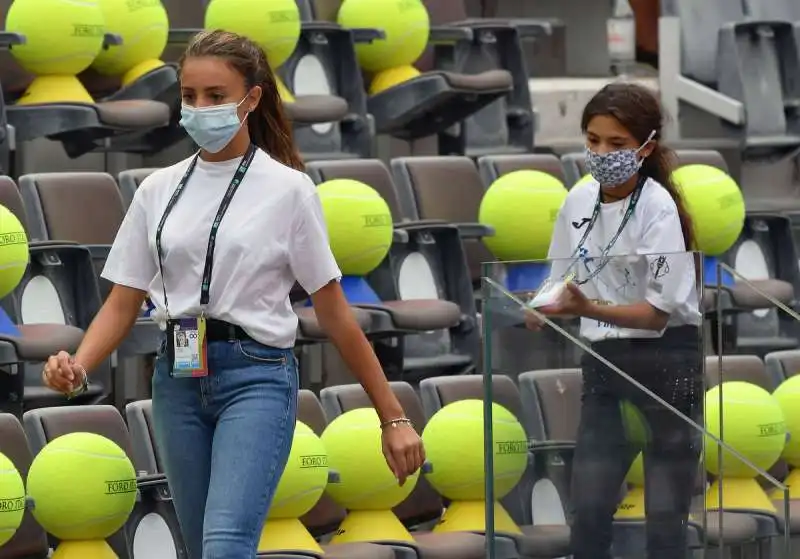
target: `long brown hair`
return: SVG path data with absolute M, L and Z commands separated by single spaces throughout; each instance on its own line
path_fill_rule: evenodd
M 642 145 L 654 131 L 655 147 L 650 155 L 644 159 L 640 173 L 655 180 L 667 190 L 677 206 L 682 231 L 687 251 L 694 249 L 694 237 L 691 219 L 678 189 L 671 179 L 671 173 L 675 166 L 675 153 L 660 142 L 664 118 L 658 99 L 646 88 L 637 84 L 625 83 L 613 83 L 604 87 L 589 101 L 584 110 L 581 121 L 581 129 L 585 133 L 591 120 L 597 116 L 612 116 Z
M 257 44 L 244 36 L 221 30 L 210 30 L 198 33 L 192 40 L 179 61 L 179 69 L 187 58 L 210 56 L 222 58 L 244 77 L 248 90 L 257 85 L 261 87 L 262 94 L 258 107 L 248 115 L 247 122 L 251 141 L 275 159 L 288 166 L 300 170 L 304 170 L 304 165 L 293 141 L 291 125 L 285 114 L 274 74 L 263 49 Z

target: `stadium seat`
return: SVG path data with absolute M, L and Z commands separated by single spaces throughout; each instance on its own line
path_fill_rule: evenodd
M 554 154 L 532 154 L 490 155 L 480 157 L 477 161 L 480 174 L 484 184 L 487 188 L 496 180 L 506 174 L 521 170 L 533 170 L 544 171 L 557 178 L 569 189 L 573 183 L 566 180 L 563 164 Z
M 515 541 L 518 551 L 522 557 L 560 557 L 569 555 L 569 539 L 570 531 L 565 521 L 558 523 L 546 524 L 537 517 L 533 517 L 531 507 L 534 476 L 532 472 L 539 462 L 545 462 L 560 454 L 560 450 L 534 446 L 530 451 L 529 465 L 520 483 L 502 500 L 502 504 L 520 525 L 522 535 L 506 534 Z M 469 399 L 483 400 L 484 396 L 483 375 L 464 375 L 456 377 L 438 377 L 426 379 L 420 383 L 420 394 L 425 414 L 429 420 L 440 409 L 449 403 Z M 492 378 L 493 401 L 507 409 L 526 427 L 525 413 L 517 386 L 508 376 L 494 374 Z M 552 510 L 547 519 L 553 519 Z
M 376 189 L 389 206 L 395 229 L 407 234 L 407 240 L 393 243 L 388 260 L 367 278 L 383 303 L 363 306 L 389 313 L 396 330 L 406 334 L 403 339 L 404 374 L 417 379 L 427 374 L 461 372 L 475 368 L 478 360 L 479 333 L 475 323 L 475 304 L 465 271 L 463 251 L 457 228 L 440 222 L 408 220 L 408 201 L 400 197 L 388 169 L 379 159 L 364 159 L 348 161 L 316 161 L 308 164 L 308 173 L 317 184 L 336 179 L 350 179 L 360 181 Z M 375 347 L 380 352 L 397 352 L 392 341 L 390 347 L 380 343 Z
M 778 386 L 785 380 L 800 373 L 800 350 L 799 349 L 771 352 L 764 357 L 764 363 L 768 374 L 774 387 Z
M 464 156 L 438 157 L 418 157 L 398 158 L 391 160 L 391 168 L 401 199 L 410 200 L 405 204 L 413 212 L 406 217 L 416 220 L 440 220 L 458 226 L 463 242 L 473 286 L 477 288 L 480 284 L 482 273 L 480 264 L 496 260 L 480 239 L 493 235 L 491 228 L 478 224 L 478 211 L 485 190 L 479 172 L 470 158 Z
M 46 533 L 35 520 L 28 508 L 25 512 L 21 526 L 10 540 L 0 547 L 0 559 L 46 559 L 50 553 Z M 3 453 L 14 465 L 25 482 L 33 457 L 25 433 L 19 419 L 12 414 L 0 413 L 0 447 Z
M 470 533 L 438 534 L 424 531 L 419 532 L 411 530 L 416 541 L 411 545 L 406 542 L 375 542 L 394 548 L 402 553 L 404 548 L 412 551 L 412 556 L 422 559 L 478 559 L 485 556 L 485 538 Z M 298 419 L 305 422 L 304 417 L 309 418 L 307 424 L 320 434 L 327 425 L 328 418 L 332 419 L 344 411 L 362 407 L 371 407 L 360 385 L 342 385 L 324 389 L 321 396 L 328 406 L 330 401 L 333 406 L 326 411 L 312 392 L 301 391 L 298 413 Z M 409 527 L 437 518 L 442 511 L 442 504 L 438 496 L 420 476 L 415 489 L 408 498 L 394 509 L 399 519 Z M 415 419 L 421 410 L 418 402 L 409 401 L 405 391 L 398 393 L 398 387 L 406 387 L 414 392 L 407 383 L 393 381 L 392 386 L 401 401 L 407 414 Z M 336 407 L 336 397 L 330 392 L 348 388 L 352 388 L 352 407 L 345 409 Z M 327 505 L 331 511 L 338 509 L 339 513 L 338 523 L 344 518 L 344 511 L 331 500 Z M 508 555 L 509 550 L 501 543 L 498 547 L 499 557 L 511 558 L 515 555 Z M 359 389 L 368 405 L 359 405 L 362 401 L 358 394 Z M 308 516 L 316 514 L 313 509 Z
M 485 537 L 479 534 L 464 532 L 440 533 L 417 529 L 421 525 L 435 521 L 440 518 L 444 505 L 441 498 L 426 480 L 424 476 L 420 476 L 411 495 L 394 509 L 395 514 L 411 530 L 420 552 L 420 558 L 437 557 L 449 558 L 478 559 L 485 557 Z M 327 387 L 321 392 L 320 397 L 327 417 L 332 419 L 354 409 L 373 407 L 363 388 L 358 384 L 350 384 Z M 425 417 L 419 397 L 411 385 L 405 382 L 390 382 L 391 387 L 401 404 L 407 416 L 413 423 L 420 433 L 425 426 Z M 516 555 L 514 544 L 507 539 L 502 539 L 497 542 L 497 553 L 499 557 Z
M 580 369 L 555 369 L 525 372 L 519 375 L 519 386 L 522 403 L 528 417 L 533 416 L 539 432 L 533 432 L 534 438 L 543 441 L 545 445 L 557 446 L 565 449 L 574 448 L 580 416 L 580 403 L 582 391 L 582 377 Z M 699 548 L 704 532 L 707 545 L 711 547 L 739 547 L 754 542 L 758 534 L 757 522 L 746 515 L 726 513 L 720 514 L 711 512 L 706 514 L 705 532 L 702 531 L 702 519 L 696 519 L 691 523 L 690 546 Z M 543 465 L 541 477 L 535 482 L 549 484 L 563 503 L 568 503 L 570 491 L 568 474 L 563 465 L 569 458 L 569 450 L 565 461 Z M 548 491 L 541 490 L 541 503 L 534 502 L 535 511 L 546 515 L 553 505 L 548 497 L 556 497 Z M 617 522 L 618 528 L 635 527 L 635 522 Z M 630 538 L 641 537 L 641 525 L 639 535 L 630 530 L 624 535 Z M 722 519 L 724 537 L 720 538 L 720 515 Z
M 182 546 L 180 533 L 174 515 L 163 514 L 164 507 L 170 503 L 168 499 L 169 492 L 165 476 L 142 471 L 137 474 L 137 485 L 141 498 L 137 500 L 135 507 L 125 526 L 108 540 L 111 546 L 121 559 L 153 557 L 154 552 L 161 552 Z M 24 429 L 35 456 L 45 445 L 62 435 L 78 432 L 87 432 L 104 436 L 120 446 L 131 460 L 135 461 L 129 432 L 121 413 L 113 406 L 102 405 L 71 408 L 43 408 L 26 412 L 23 418 Z M 167 528 L 166 532 L 154 528 L 154 521 Z M 137 543 L 137 535 L 143 538 Z M 148 547 L 139 548 L 143 544 Z
M 156 170 L 156 168 L 141 168 L 139 169 L 131 169 L 120 172 L 118 176 L 118 182 L 125 208 L 129 207 L 135 193 L 142 181 Z

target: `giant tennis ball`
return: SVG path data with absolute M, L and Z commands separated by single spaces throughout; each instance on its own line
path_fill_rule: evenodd
M 338 23 L 347 28 L 375 28 L 385 32 L 385 38 L 375 40 L 370 43 L 356 43 L 356 53 L 361 67 L 368 72 L 375 72 L 399 66 L 410 66 L 421 56 L 427 46 L 430 29 L 430 22 L 428 12 L 422 0 L 345 0 L 338 11 Z
M 39 75 L 76 75 L 88 68 L 103 48 L 105 29 L 103 13 L 97 0 L 14 0 L 6 15 L 5 31 L 19 33 L 26 37 L 25 44 L 13 47 L 11 53 L 21 66 L 31 73 Z
M 293 441 L 289 457 L 275 493 L 269 513 L 269 518 L 298 518 L 310 511 L 322 495 L 327 484 L 328 476 L 328 460 L 325 448 L 321 440 L 307 425 L 298 421 L 295 428 Z
M 289 58 L 295 49 L 300 36 L 300 12 L 295 0 L 212 0 L 206 9 L 205 22 L 205 29 L 221 29 L 245 36 L 259 44 L 266 52 L 271 66 L 276 69 Z
M 27 268 L 29 261 L 29 251 L 27 235 L 24 228 L 18 218 L 4 206 L 0 206 L 0 298 L 7 296 L 18 286 Z
M 795 467 L 800 467 L 800 375 L 790 377 L 786 380 L 774 391 L 773 396 L 781 407 L 789 436 L 782 455 L 786 462 Z
M 716 386 L 706 393 L 705 402 L 705 418 L 707 431 L 719 438 L 721 417 L 723 428 L 723 441 L 763 470 L 768 470 L 780 457 L 785 445 L 787 432 L 783 412 L 777 400 L 768 391 L 749 383 L 736 381 L 722 383 L 722 412 L 720 408 L 719 397 L 720 386 Z M 723 449 L 723 473 L 725 477 L 736 478 L 753 478 L 758 474 L 728 451 Z M 707 470 L 716 476 L 720 471 L 718 445 L 713 439 L 707 437 L 705 447 Z
M 744 225 L 745 213 L 745 202 L 739 186 L 727 173 L 713 166 L 694 164 L 681 167 L 672 173 L 672 180 L 680 190 L 686 208 L 692 219 L 695 238 L 695 249 L 712 256 L 720 255 L 731 248 L 741 233 Z
M 103 49 L 94 61 L 92 67 L 102 74 L 116 76 L 125 75 L 123 83 L 129 83 L 143 74 L 144 67 L 138 70 L 135 77 L 126 73 L 145 63 L 150 70 L 159 65 L 159 60 L 167 44 L 169 25 L 167 12 L 160 0 L 100 0 L 107 32 L 119 35 L 122 39 L 122 44 Z
M 0 453 L 0 547 L 8 542 L 14 535 L 22 523 L 26 502 L 25 490 L 22 478 L 12 462 L 4 455 Z
M 645 485 L 644 468 L 644 460 L 643 453 L 639 452 L 630 467 L 625 479 L 627 483 L 635 486 L 642 487 Z
M 72 433 L 58 437 L 45 446 L 34 459 L 28 474 L 28 494 L 34 501 L 33 515 L 41 526 L 52 535 L 61 540 L 86 540 L 105 539 L 121 528 L 132 511 L 136 501 L 137 489 L 134 467 L 124 451 L 114 442 L 102 436 L 91 433 Z
M 449 404 L 436 412 L 427 424 L 422 436 L 426 451 L 426 456 L 433 469 L 426 477 L 439 493 L 452 500 L 467 501 L 483 500 L 485 493 L 484 426 L 483 402 L 479 400 L 463 400 Z M 504 407 L 492 403 L 492 413 L 494 486 L 495 498 L 499 500 L 515 487 L 524 473 L 528 459 L 528 448 L 526 434 L 518 419 Z
M 495 234 L 483 240 L 497 259 L 504 261 L 525 260 L 538 260 L 546 258 L 558 212 L 566 199 L 567 191 L 561 181 L 548 173 L 535 170 L 521 170 L 506 174 L 495 180 L 486 192 L 482 200 L 479 211 L 479 222 L 494 229 Z
M 321 439 L 328 453 L 329 467 L 339 474 L 339 481 L 328 486 L 328 494 L 342 506 L 351 510 L 389 510 L 406 499 L 414 489 L 419 475 L 416 472 L 407 479 L 404 485 L 400 486 L 386 462 L 382 450 L 382 434 L 379 417 L 373 408 L 362 408 L 349 411 L 339 416 L 330 423 L 323 433 Z
M 585 185 L 585 184 L 596 183 L 596 181 L 592 176 L 591 174 L 586 174 L 578 180 L 573 186 L 572 188 L 574 188 Z
M 383 261 L 391 246 L 393 234 L 393 224 L 391 212 L 386 202 L 375 189 L 358 181 L 347 179 L 335 179 L 318 185 L 318 194 L 320 198 L 328 231 L 330 245 L 342 273 L 346 275 L 363 276 L 371 272 Z

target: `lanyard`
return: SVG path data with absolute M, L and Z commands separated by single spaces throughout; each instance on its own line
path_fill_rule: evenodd
M 211 228 L 201 285 L 200 306 L 206 308 L 210 298 L 210 284 L 213 265 L 213 256 L 218 229 L 232 199 L 254 158 L 256 151 L 255 145 L 251 144 L 239 165 L 221 202 Z M 164 280 L 163 265 L 163 254 L 161 240 L 163 229 L 167 218 L 181 196 L 196 166 L 199 154 L 194 157 L 167 204 L 156 231 L 155 241 L 164 298 L 165 308 L 169 317 L 167 294 Z
M 608 254 L 621 235 L 628 222 L 633 215 L 645 183 L 647 179 L 641 175 L 636 186 L 631 194 L 630 201 L 624 215 L 616 232 L 600 255 L 601 264 L 594 270 L 590 272 L 588 277 L 580 281 L 575 282 L 579 285 L 583 285 L 598 275 L 608 263 Z M 576 265 L 578 260 L 583 260 L 586 264 L 586 258 L 578 256 L 582 249 L 599 217 L 601 211 L 602 197 L 602 190 L 600 190 L 596 201 L 592 215 L 588 223 L 581 239 L 569 259 L 574 259 L 573 264 L 570 265 L 570 270 Z

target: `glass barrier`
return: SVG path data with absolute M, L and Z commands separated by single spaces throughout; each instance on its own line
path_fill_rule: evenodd
M 789 496 L 785 474 L 774 467 L 788 452 L 784 403 L 763 384 L 752 379 L 726 377 L 713 348 L 711 328 L 726 329 L 731 317 L 709 302 L 701 254 L 675 253 L 568 260 L 491 263 L 484 264 L 480 306 L 483 341 L 482 401 L 464 396 L 469 390 L 438 390 L 442 408 L 455 417 L 483 417 L 483 474 L 469 480 L 466 466 L 443 473 L 451 487 L 436 488 L 450 500 L 442 525 L 451 530 L 486 531 L 488 558 L 503 559 L 516 555 L 539 557 L 606 557 L 610 548 L 615 558 L 686 557 L 687 549 L 704 558 L 711 549 L 714 556 L 787 557 L 790 549 Z M 453 445 L 468 446 L 463 428 L 451 435 Z

